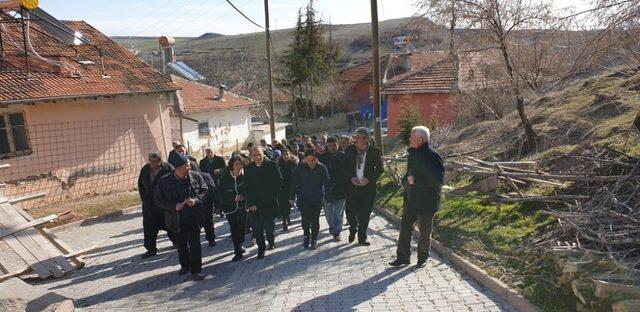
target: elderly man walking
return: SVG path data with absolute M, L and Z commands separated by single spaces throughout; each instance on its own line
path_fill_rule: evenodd
M 143 226 L 144 246 L 146 251 L 141 258 L 146 258 L 151 257 L 157 254 L 157 249 L 156 245 L 158 233 L 162 229 L 167 231 L 167 235 L 175 246 L 176 240 L 174 233 L 166 229 L 164 217 L 164 211 L 156 205 L 153 198 L 159 179 L 163 176 L 172 172 L 173 168 L 169 163 L 163 162 L 160 152 L 149 152 L 148 159 L 148 163 L 141 169 L 138 181 L 138 189 L 142 203 L 143 219 Z
M 331 137 L 327 139 L 327 153 L 322 154 L 319 158 L 322 163 L 327 167 L 331 181 L 332 191 L 332 200 L 325 203 L 324 208 L 326 220 L 329 226 L 330 234 L 334 237 L 334 241 L 340 241 L 340 234 L 342 230 L 344 214 L 344 210 L 349 182 L 349 177 L 347 177 L 345 169 L 344 154 L 339 150 L 337 137 Z
M 191 272 L 192 279 L 199 281 L 205 278 L 201 273 L 202 262 L 200 240 L 200 230 L 204 220 L 203 204 L 208 189 L 201 175 L 191 170 L 189 160 L 186 155 L 174 154 L 169 159 L 170 164 L 174 166 L 174 172 L 167 174 L 160 178 L 154 197 L 155 203 L 165 211 L 166 228 L 177 233 L 177 243 L 179 260 L 181 268 L 178 274 L 182 275 Z
M 429 255 L 430 241 L 434 214 L 439 210 L 441 203 L 441 190 L 444 180 L 444 169 L 442 157 L 429 146 L 430 132 L 428 128 L 423 126 L 418 126 L 413 128 L 411 132 L 407 171 L 403 179 L 403 185 L 405 189 L 405 200 L 397 251 L 397 259 L 388 264 L 392 266 L 406 265 L 410 263 L 410 244 L 414 222 L 418 222 L 420 235 L 418 242 L 417 268 L 424 267 Z
M 356 129 L 354 138 L 355 144 L 348 147 L 345 153 L 345 163 L 347 174 L 350 180 L 350 187 L 347 195 L 346 204 L 347 219 L 349 223 L 350 227 L 349 243 L 354 242 L 357 233 L 359 245 L 368 246 L 371 244 L 367 241 L 367 230 L 376 195 L 376 181 L 383 172 L 383 165 L 380 150 L 370 145 L 370 135 L 367 128 L 361 127 Z
M 279 214 L 278 203 L 278 197 L 282 181 L 282 176 L 275 162 L 266 159 L 263 147 L 260 146 L 251 148 L 250 155 L 253 161 L 245 170 L 245 182 L 247 198 L 247 205 L 249 208 L 249 220 L 253 229 L 258 247 L 258 259 L 264 258 L 266 248 L 265 237 L 269 245 L 270 250 L 275 248 L 275 226 L 274 219 Z

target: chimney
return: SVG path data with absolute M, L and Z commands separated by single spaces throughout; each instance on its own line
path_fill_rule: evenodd
M 219 90 L 219 94 L 217 98 L 216 99 L 220 101 L 226 101 L 226 99 L 224 97 L 224 91 L 226 88 L 227 87 L 223 84 L 219 84 L 218 86 Z
M 400 55 L 399 56 L 400 62 L 400 66 L 407 72 L 411 71 L 412 67 L 411 57 L 411 53 L 404 53 Z

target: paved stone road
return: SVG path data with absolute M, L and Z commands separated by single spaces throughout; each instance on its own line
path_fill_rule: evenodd
M 155 257 L 143 261 L 139 256 L 143 252 L 140 214 L 134 214 L 58 233 L 61 237 L 77 250 L 98 244 L 100 248 L 85 257 L 88 265 L 64 278 L 40 282 L 41 286 L 74 299 L 81 310 L 121 311 L 170 311 L 181 310 L 214 311 L 460 311 L 516 311 L 495 295 L 475 282 L 468 275 L 460 274 L 436 254 L 432 254 L 426 268 L 417 270 L 412 267 L 397 269 L 385 265 L 393 258 L 398 231 L 379 215 L 372 218 L 370 234 L 371 247 L 362 247 L 346 243 L 346 231 L 342 242 L 332 242 L 323 216 L 318 250 L 306 252 L 301 245 L 301 228 L 297 216 L 289 233 L 277 232 L 276 249 L 261 260 L 256 259 L 256 247 L 248 248 L 243 262 L 231 263 L 232 247 L 225 219 L 217 219 L 218 245 L 211 248 L 203 242 L 204 282 L 194 282 L 176 273 L 179 268 L 176 251 L 171 249 L 165 234 L 159 243 L 160 253 Z

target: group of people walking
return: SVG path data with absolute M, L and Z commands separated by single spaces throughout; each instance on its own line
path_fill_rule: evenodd
M 175 142 L 167 162 L 163 161 L 159 152 L 150 152 L 148 162 L 141 170 L 138 183 L 143 209 L 144 246 L 146 250 L 143 259 L 157 255 L 156 242 L 159 230 L 166 230 L 170 239 L 178 251 L 181 275 L 190 273 L 194 280 L 203 280 L 200 237 L 203 227 L 210 246 L 215 246 L 214 214 L 226 215 L 234 248 L 233 262 L 244 258 L 245 235 L 250 232 L 258 248 L 257 259 L 265 258 L 266 251 L 276 249 L 275 218 L 281 217 L 283 231 L 287 231 L 291 222 L 290 215 L 292 206 L 300 211 L 303 234 L 302 243 L 303 249 L 317 249 L 321 212 L 323 208 L 333 241 L 341 241 L 345 209 L 349 231 L 348 242 L 368 246 L 367 230 L 376 195 L 376 182 L 383 172 L 383 164 L 380 150 L 373 146 L 368 129 L 363 127 L 355 130 L 353 140 L 349 137 L 329 137 L 325 132 L 319 140 L 298 135 L 291 141 L 274 141 L 270 146 L 263 141 L 258 145 L 248 144 L 249 155 L 238 152 L 233 153 L 227 162 L 210 149 L 205 149 L 205 157 L 198 163 L 179 142 Z M 420 240 L 418 262 L 423 264 L 428 256 L 431 218 L 439 206 L 439 194 L 443 178 L 442 160 L 428 145 L 428 128 L 414 130 L 409 151 L 409 167 L 405 182 L 405 198 L 410 216 L 403 220 L 398 249 L 398 259 L 390 264 L 395 266 L 409 263 L 410 228 L 417 220 L 426 232 Z M 424 203 L 437 203 L 426 214 L 421 207 Z M 422 188 L 438 194 L 434 196 L 424 193 Z

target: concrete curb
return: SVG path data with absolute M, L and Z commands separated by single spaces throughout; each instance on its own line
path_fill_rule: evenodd
M 452 250 L 436 240 L 431 238 L 431 247 L 439 254 L 444 257 L 460 269 L 468 274 L 485 287 L 501 297 L 519 311 L 524 312 L 539 312 L 540 310 L 516 290 L 510 287 L 498 279 L 490 276 L 481 268 L 460 256 Z M 375 210 L 399 228 L 401 218 L 382 208 L 374 206 Z M 419 237 L 419 231 L 414 227 L 413 236 Z
M 85 225 L 89 225 L 99 223 L 109 219 L 111 219 L 126 215 L 141 213 L 141 205 L 135 205 L 113 212 L 103 215 L 86 219 L 75 221 L 57 226 L 53 227 L 49 229 L 52 233 L 57 233 L 76 228 Z

